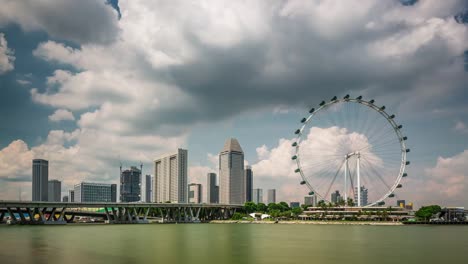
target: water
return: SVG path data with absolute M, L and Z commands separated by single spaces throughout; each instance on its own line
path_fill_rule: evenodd
M 154 224 L 150 225 L 85 225 L 49 226 L 0 226 L 0 264 L 21 263 L 113 263 L 117 264 L 152 263 L 321 263 L 451 263 L 467 263 L 468 251 L 468 226 L 352 226 L 330 225 L 282 225 L 238 224 L 169 224 L 163 225 Z

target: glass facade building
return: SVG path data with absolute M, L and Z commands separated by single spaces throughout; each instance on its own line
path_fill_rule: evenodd
M 48 201 L 48 161 L 41 159 L 34 159 L 32 167 L 32 201 Z
M 136 167 L 133 166 L 129 169 L 121 172 L 120 181 L 120 202 L 137 202 L 141 200 L 141 185 L 142 171 Z
M 116 195 L 117 185 L 115 184 L 90 183 L 87 182 L 83 182 L 74 186 L 74 201 L 77 202 L 116 202 Z

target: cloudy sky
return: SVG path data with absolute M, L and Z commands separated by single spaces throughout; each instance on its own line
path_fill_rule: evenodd
M 143 162 L 145 174 L 152 173 L 152 159 L 180 147 L 189 149 L 189 181 L 206 183 L 206 172 L 217 171 L 217 156 L 227 138 L 236 137 L 244 149 L 246 161 L 254 167 L 254 187 L 278 189 L 278 200 L 301 201 L 308 190 L 298 184 L 300 180 L 291 161 L 293 132 L 310 107 L 335 96 L 360 95 L 386 105 L 403 125 L 411 149 L 409 175 L 397 197 L 421 205 L 433 203 L 468 207 L 468 35 L 468 2 L 464 0 L 383 0 L 183 1 L 103 0 L 0 0 L 0 199 L 31 199 L 31 159 L 44 158 L 50 161 L 50 177 L 62 180 L 63 193 L 79 181 L 118 182 L 119 159 L 126 167 Z

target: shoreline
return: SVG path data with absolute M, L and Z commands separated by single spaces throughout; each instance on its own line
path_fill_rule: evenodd
M 385 226 L 404 226 L 405 224 L 401 222 L 389 222 L 355 221 L 303 221 L 299 220 L 295 221 L 280 221 L 276 222 L 272 221 L 256 221 L 234 220 L 213 220 L 208 223 L 215 224 L 284 224 L 293 224 L 316 225 L 354 225 Z

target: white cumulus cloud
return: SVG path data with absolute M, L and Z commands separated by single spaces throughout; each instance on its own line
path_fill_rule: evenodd
M 57 122 L 67 120 L 73 121 L 75 118 L 72 112 L 68 110 L 64 109 L 57 109 L 53 114 L 49 116 L 49 120 L 55 122 Z
M 10 71 L 14 69 L 14 64 L 15 58 L 13 50 L 12 51 L 9 47 L 8 49 L 8 44 L 4 34 L 0 32 L 0 74 L 2 74 L 8 71 Z

